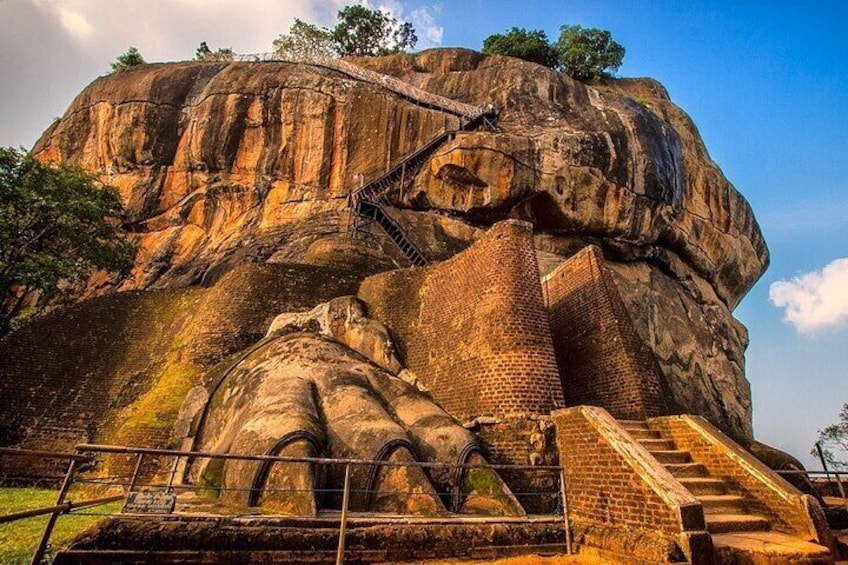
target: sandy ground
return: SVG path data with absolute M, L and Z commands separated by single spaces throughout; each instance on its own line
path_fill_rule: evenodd
M 391 563 L 386 565 L 587 565 L 591 562 L 585 558 L 581 559 L 576 556 L 547 556 L 529 555 L 527 556 L 514 557 L 491 560 L 435 560 L 404 562 Z

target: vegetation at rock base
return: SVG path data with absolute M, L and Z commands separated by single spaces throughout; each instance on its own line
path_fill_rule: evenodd
M 625 54 L 625 48 L 613 40 L 609 31 L 592 28 L 583 28 L 578 25 L 571 26 L 567 25 L 561 27 L 559 38 L 552 44 L 543 30 L 529 30 L 514 27 L 505 34 L 494 34 L 484 40 L 482 52 L 489 54 L 497 54 L 511 56 L 546 66 L 563 72 L 578 80 L 586 81 L 610 76 L 616 72 L 621 65 Z
M 42 535 L 48 516 L 40 516 L 0 525 L 0 563 L 7 565 L 28 564 L 31 556 Z M 113 513 L 120 510 L 120 502 L 107 505 L 81 510 L 77 513 L 60 516 L 50 541 L 51 547 L 57 549 L 68 543 L 80 533 L 105 518 L 99 514 Z M 0 515 L 32 509 L 51 506 L 55 503 L 58 492 L 50 489 L 28 488 L 0 488 Z
M 817 443 L 821 448 L 824 459 L 829 469 L 836 470 L 848 470 L 848 403 L 844 403 L 841 409 L 838 422 L 830 425 L 820 431 Z M 811 455 L 818 457 L 818 451 L 815 445 L 811 451 Z
M 482 52 L 488 54 L 497 54 L 511 56 L 553 68 L 557 67 L 558 61 L 557 52 L 550 43 L 546 34 L 543 30 L 529 30 L 514 27 L 505 34 L 493 34 L 484 40 Z
M 145 64 L 146 62 L 139 51 L 136 47 L 130 47 L 126 52 L 118 56 L 115 61 L 111 65 L 113 71 L 121 71 L 137 65 Z
M 31 156 L 13 148 L 0 148 L 0 337 L 8 333 L 16 322 L 39 313 L 46 304 L 68 292 L 95 270 L 124 274 L 133 266 L 135 246 L 125 238 L 120 227 L 123 210 L 119 197 L 111 188 L 98 186 L 94 176 L 76 167 L 40 163 Z
M 295 59 L 311 56 L 377 56 L 397 53 L 416 46 L 417 37 L 412 23 L 400 21 L 383 11 L 356 4 L 344 8 L 337 13 L 338 23 L 332 28 L 321 27 L 296 19 L 288 33 L 280 35 L 273 43 L 274 52 Z
M 230 48 L 220 48 L 213 52 L 209 47 L 206 41 L 201 42 L 196 51 L 195 58 L 196 61 L 232 61 L 234 57 L 233 50 Z

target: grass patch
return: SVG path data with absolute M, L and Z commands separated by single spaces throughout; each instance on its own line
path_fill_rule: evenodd
M 45 515 L 0 525 L 0 562 L 4 565 L 26 565 L 40 540 L 49 516 Z M 24 488 L 0 488 L 0 515 L 54 505 L 58 492 L 50 489 Z M 84 530 L 104 519 L 104 516 L 79 515 L 71 514 L 58 517 L 50 542 L 54 551 L 64 546 Z M 121 507 L 121 502 L 80 510 L 80 512 L 101 514 L 118 512 Z

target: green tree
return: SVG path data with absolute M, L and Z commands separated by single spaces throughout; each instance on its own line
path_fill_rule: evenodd
M 132 267 L 136 247 L 125 238 L 120 227 L 122 208 L 119 198 L 112 188 L 98 186 L 95 177 L 74 166 L 41 164 L 31 156 L 13 148 L 0 148 L 0 337 L 8 333 L 31 299 L 36 295 L 37 303 L 27 314 L 36 314 L 50 301 L 68 292 L 96 269 L 124 275 Z
M 411 23 L 405 22 L 398 22 L 395 18 L 380 10 L 372 10 L 359 4 L 355 4 L 344 8 L 338 12 L 338 22 L 331 32 L 336 49 L 341 56 L 373 56 L 393 54 L 414 47 L 417 42 L 417 36 Z
M 118 56 L 116 60 L 111 65 L 113 71 L 121 71 L 134 66 L 145 64 L 145 61 L 139 51 L 136 47 L 130 47 L 126 52 Z
M 196 51 L 195 60 L 198 61 L 232 61 L 234 57 L 233 52 L 231 48 L 220 48 L 216 51 L 213 52 L 208 46 L 206 41 L 201 42 Z
M 545 32 L 541 30 L 529 30 L 514 27 L 505 34 L 493 34 L 484 40 L 482 53 L 495 54 L 511 56 L 549 67 L 554 69 L 558 64 L 557 52 L 550 43 Z
M 819 435 L 817 443 L 821 446 L 823 455 L 826 463 L 830 469 L 837 470 L 848 470 L 848 402 L 842 406 L 839 416 L 839 421 L 819 431 Z M 818 451 L 814 445 L 811 454 L 818 458 Z
M 557 51 L 559 66 L 563 72 L 578 80 L 590 80 L 610 76 L 616 72 L 621 65 L 625 54 L 625 48 L 613 40 L 609 31 L 592 28 L 583 28 L 578 25 L 570 26 L 566 25 L 561 27 L 560 35 L 554 47 Z
M 300 60 L 305 60 L 309 58 L 322 57 L 332 58 L 339 56 L 330 30 L 307 23 L 296 18 L 294 23 L 287 34 L 280 35 L 273 43 L 274 52 L 289 59 Z

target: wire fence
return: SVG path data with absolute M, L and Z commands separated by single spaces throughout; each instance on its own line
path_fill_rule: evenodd
M 375 460 L 228 454 L 81 444 L 74 453 L 52 453 L 0 448 L 0 461 L 11 459 L 61 461 L 68 465 L 63 475 L 34 473 L 0 474 L 0 487 L 59 485 L 55 505 L 19 509 L 0 516 L 0 524 L 48 515 L 42 538 L 32 554 L 31 565 L 43 564 L 58 517 L 69 514 L 105 518 L 118 514 L 106 504 L 123 502 L 122 516 L 129 518 L 143 514 L 246 516 L 291 519 L 326 519 L 339 525 L 338 564 L 344 560 L 345 533 L 349 518 L 367 518 L 369 523 L 413 518 L 442 520 L 460 516 L 499 520 L 505 516 L 515 520 L 527 519 L 524 508 L 544 508 L 548 517 L 562 516 L 568 533 L 567 506 L 564 499 L 563 476 L 561 467 L 434 462 L 386 458 Z M 530 488 L 511 490 L 500 476 L 518 474 L 542 479 L 521 482 Z
M 419 104 L 442 110 L 469 119 L 475 119 L 493 110 L 461 102 L 425 91 L 399 79 L 356 65 L 350 62 L 320 53 L 304 53 L 299 55 L 283 54 L 276 52 L 249 54 L 233 54 L 233 61 L 240 62 L 279 62 L 299 64 L 306 64 L 328 68 L 362 81 L 377 85 L 388 89 Z
M 811 491 L 828 506 L 835 506 L 840 505 L 848 509 L 848 471 L 835 471 L 779 470 L 776 472 L 793 485 L 804 491 Z

